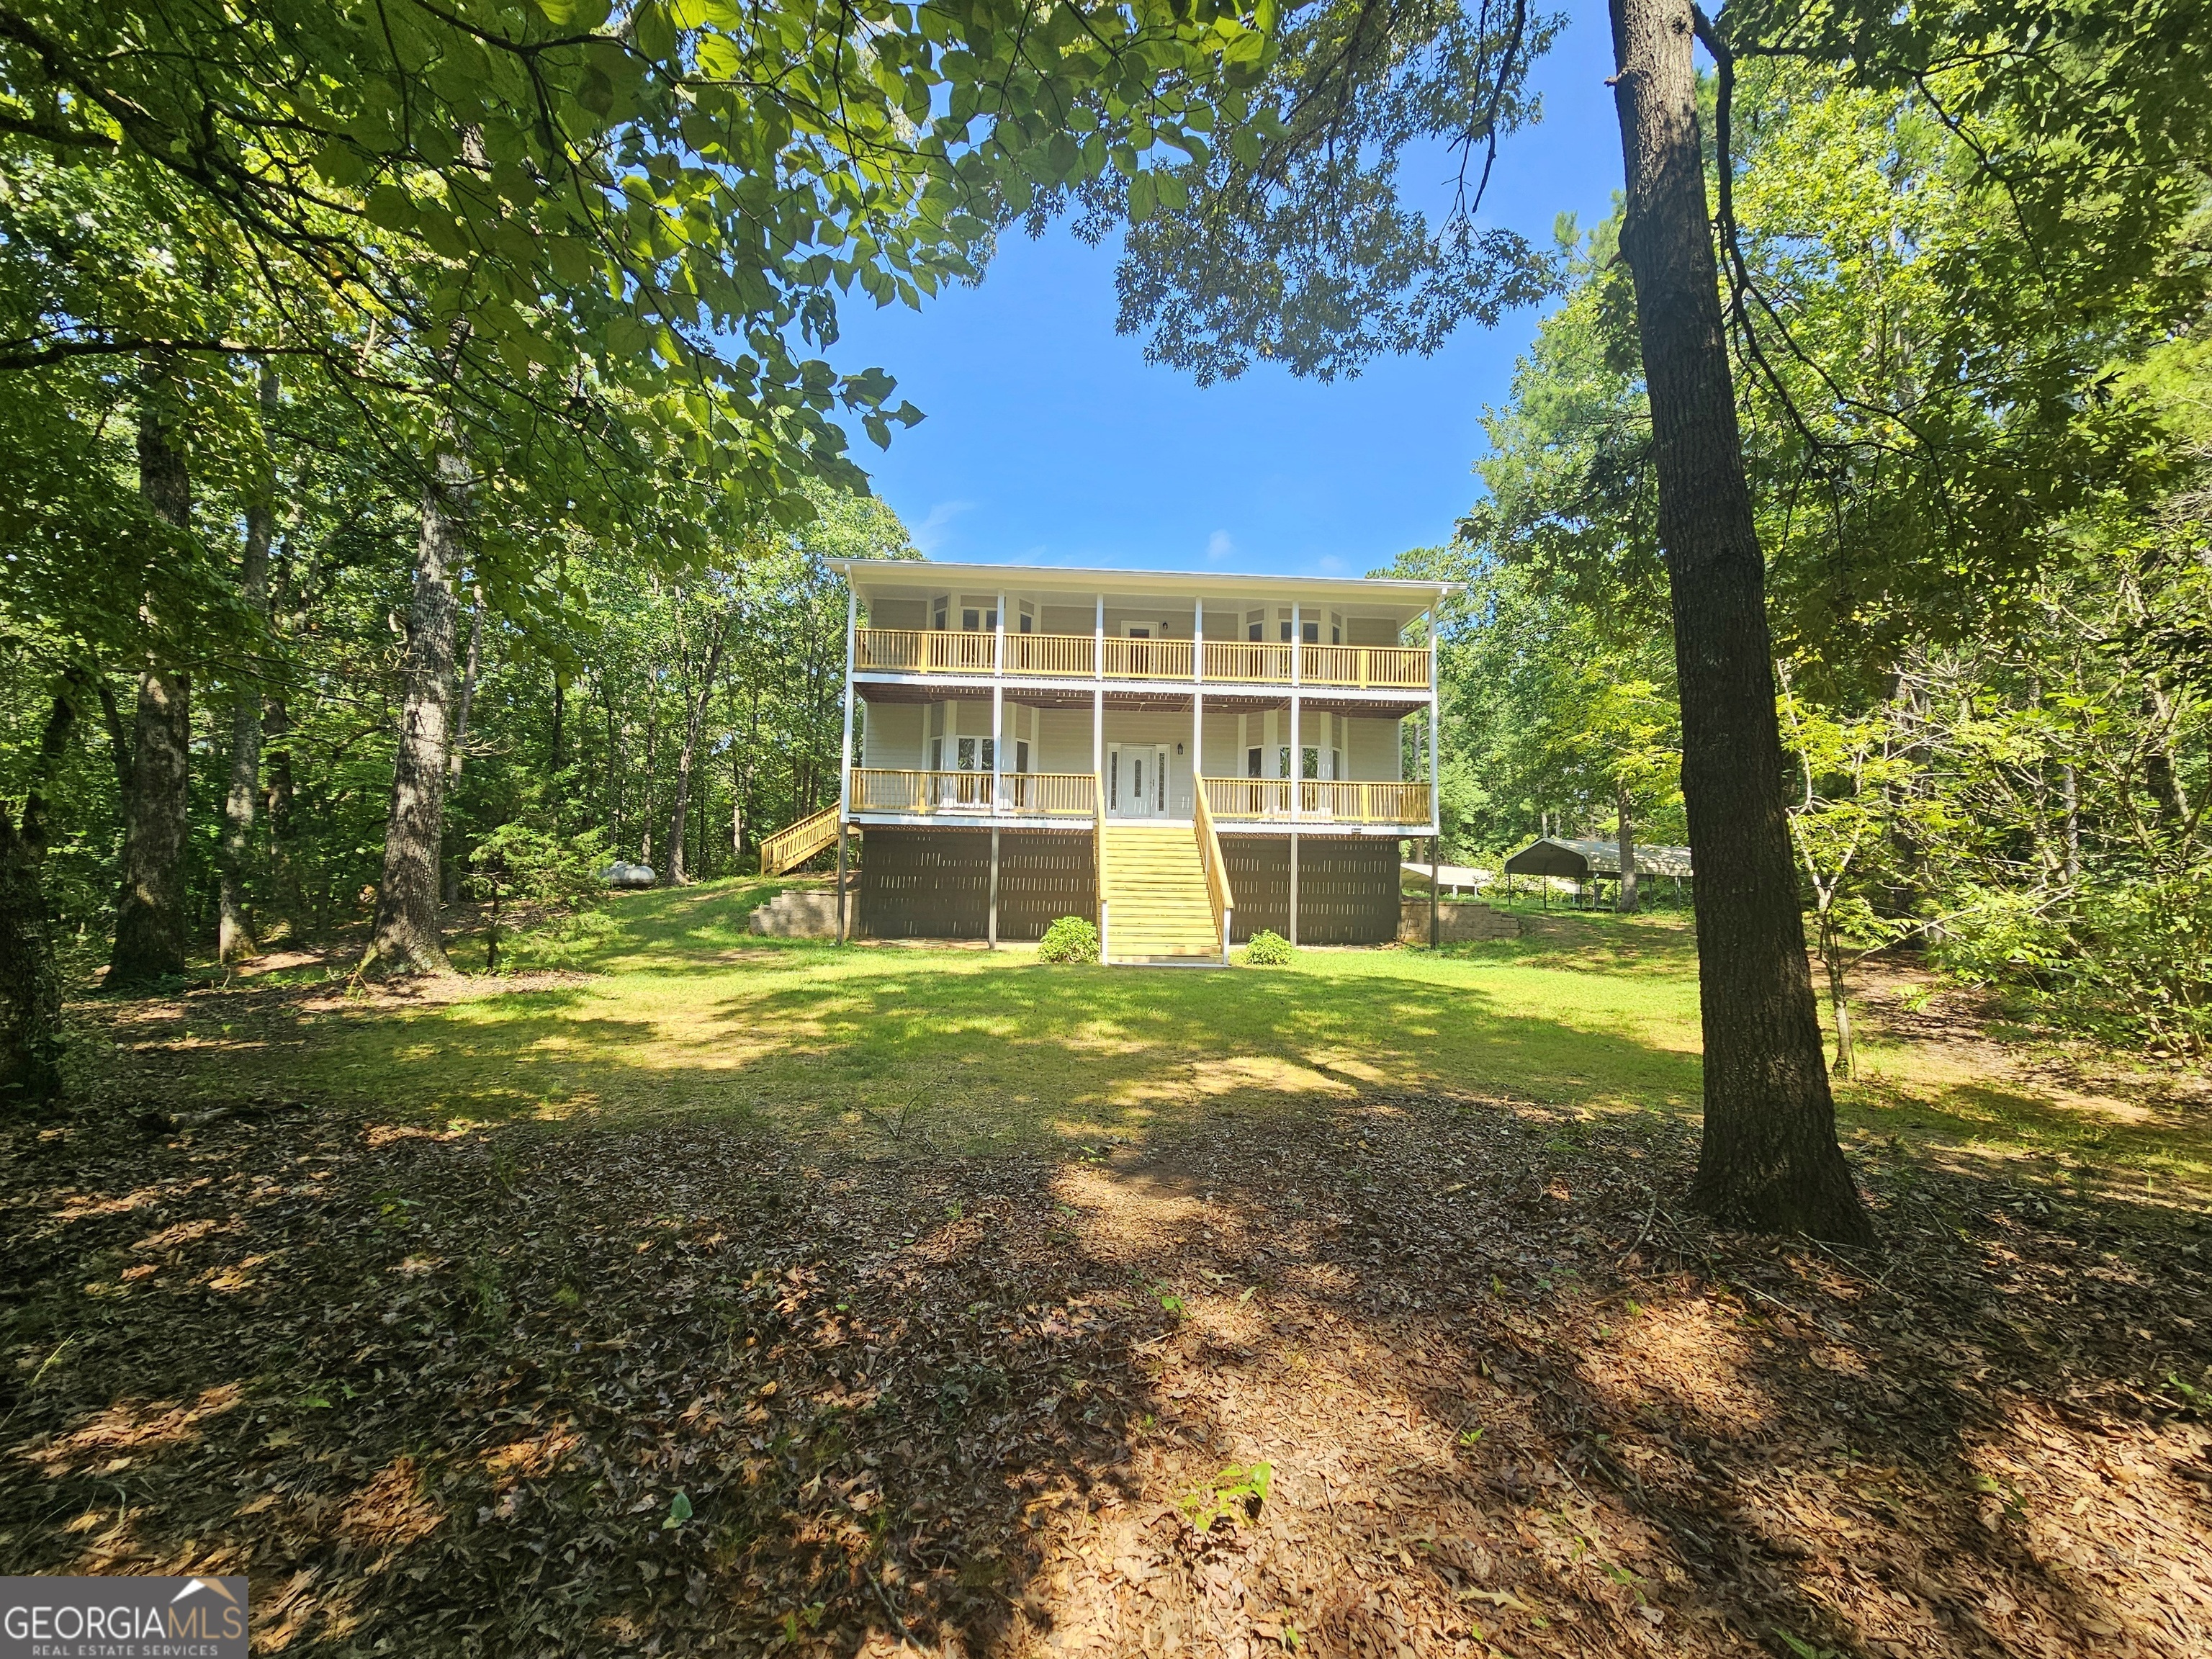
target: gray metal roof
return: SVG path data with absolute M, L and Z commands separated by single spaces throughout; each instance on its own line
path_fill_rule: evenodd
M 1503 867 L 1507 874 L 1549 876 L 1583 879 L 1594 876 L 1618 876 L 1621 871 L 1618 842 L 1543 837 L 1506 860 Z M 1636 844 L 1635 859 L 1638 874 L 1689 877 L 1693 874 L 1689 848 Z

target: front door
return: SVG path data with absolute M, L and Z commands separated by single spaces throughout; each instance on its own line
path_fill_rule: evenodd
M 1109 744 L 1107 788 L 1109 815 L 1131 817 L 1155 817 L 1165 816 L 1167 810 L 1167 745 Z

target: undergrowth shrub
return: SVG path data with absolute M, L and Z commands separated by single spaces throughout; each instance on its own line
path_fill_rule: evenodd
M 2199 872 L 2089 884 L 2060 902 L 2001 889 L 1969 890 L 1967 903 L 1949 919 L 1936 957 L 1951 974 L 1996 989 L 2021 1012 L 2047 1024 L 2082 1033 L 2115 1045 L 2139 1044 L 2189 1059 L 2212 1054 L 2212 881 Z
M 1096 963 L 1100 958 L 1100 940 L 1097 927 L 1087 919 L 1073 916 L 1062 916 L 1051 922 L 1038 945 L 1038 957 L 1041 962 L 1057 963 Z
M 1293 960 L 1295 951 L 1286 939 L 1271 930 L 1263 929 L 1249 936 L 1243 958 L 1248 965 L 1262 966 L 1285 965 Z

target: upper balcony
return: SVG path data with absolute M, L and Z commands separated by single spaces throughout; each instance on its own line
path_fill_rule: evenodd
M 994 681 L 1048 687 L 1063 697 L 1075 687 L 1118 686 L 1136 696 L 1199 688 L 1286 694 L 1303 688 L 1325 691 L 1347 703 L 1426 702 L 1433 682 L 1432 621 L 1449 584 L 1415 580 L 1301 578 L 1209 572 L 1151 572 L 961 565 L 921 561 L 836 561 L 854 592 L 855 625 L 850 642 L 854 675 L 874 682 Z
M 855 672 L 1159 682 L 1239 686 L 1294 686 L 1426 691 L 1430 684 L 1431 652 L 1422 647 L 1182 640 L 1109 635 L 915 629 L 863 627 L 854 632 L 852 660 Z

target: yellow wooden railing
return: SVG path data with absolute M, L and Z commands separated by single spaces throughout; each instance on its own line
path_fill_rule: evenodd
M 1209 681 L 1253 684 L 1288 684 L 1292 678 L 1292 647 L 1287 643 L 1208 641 L 1205 651 L 1205 678 Z
M 1426 690 L 1429 683 L 1430 653 L 1425 647 L 1304 645 L 1295 648 L 1288 642 L 1208 641 L 1203 649 L 1203 681 L 1212 684 L 1273 684 Z M 857 672 L 992 674 L 998 659 L 995 633 L 864 628 L 854 630 L 854 666 Z M 1006 634 L 1005 674 L 1088 679 L 1098 674 L 1097 641 L 1091 635 Z M 1103 641 L 1105 678 L 1190 681 L 1198 661 L 1194 641 L 1109 636 Z
M 1305 781 L 1298 782 L 1298 818 L 1322 822 L 1424 825 L 1429 822 L 1429 786 L 1425 782 Z M 1212 815 L 1221 819 L 1290 821 L 1291 783 L 1288 779 L 1206 778 L 1204 793 Z
M 1429 681 L 1429 653 L 1425 647 L 1385 647 L 1308 645 L 1302 649 L 1299 678 L 1304 684 L 1426 690 Z
M 988 816 L 992 811 L 992 774 L 981 771 L 939 771 L 855 768 L 852 775 L 852 811 Z M 1091 774 L 1006 773 L 1000 775 L 1000 810 L 1018 816 L 1080 817 L 1095 812 L 1096 777 Z
M 761 845 L 761 869 L 764 875 L 781 875 L 835 842 L 838 830 L 838 806 L 830 805 L 769 836 Z
M 1096 642 L 1092 635 L 1010 633 L 1006 637 L 1006 673 L 1071 678 L 1091 678 L 1095 675 Z
M 1218 933 L 1224 966 L 1227 965 L 1233 918 L 1234 899 L 1213 818 L 1206 800 L 1206 791 L 1194 793 L 1194 830 Z
M 1290 781 L 1282 779 L 1228 778 L 1206 778 L 1204 793 L 1212 815 L 1223 818 L 1248 819 L 1287 818 L 1290 812 Z
M 1105 640 L 1104 674 L 1109 678 L 1190 680 L 1194 675 L 1194 648 L 1192 641 L 1109 636 Z
M 1094 774 L 1009 773 L 1001 775 L 1000 802 L 1005 811 L 1019 816 L 1077 817 L 1093 815 L 1096 783 Z
M 1109 913 L 1106 826 L 1103 788 L 1098 786 L 1103 781 L 1094 776 L 1094 878 L 1097 905 L 1097 925 L 1102 966 L 1110 962 Z
M 1334 822 L 1393 824 L 1425 824 L 1430 821 L 1429 786 L 1425 782 L 1351 781 L 1306 780 L 1300 781 L 1299 817 Z
M 996 657 L 995 633 L 899 629 L 862 628 L 854 630 L 854 665 L 856 672 L 936 672 L 988 674 L 994 672 Z

